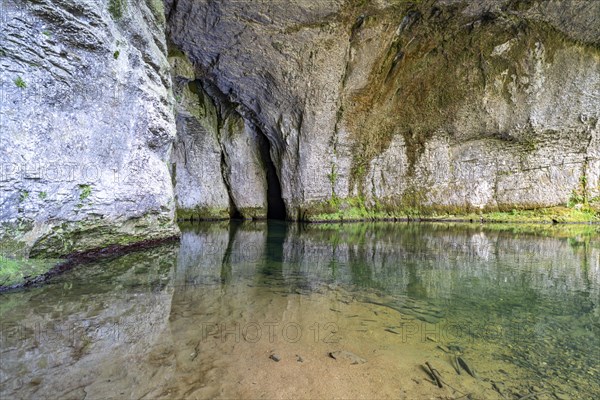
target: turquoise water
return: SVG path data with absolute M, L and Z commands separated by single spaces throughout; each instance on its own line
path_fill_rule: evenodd
M 460 398 L 600 398 L 600 237 L 597 227 L 547 227 L 385 223 L 308 225 L 261 223 L 207 223 L 184 227 L 181 242 L 79 266 L 40 287 L 1 295 L 2 336 L 0 344 L 0 394 L 2 398 L 239 398 L 341 397 Z M 367 361 L 356 366 L 330 357 L 329 351 L 347 350 Z M 427 361 L 443 375 L 443 388 L 437 387 L 422 366 Z M 464 361 L 475 377 L 457 362 Z

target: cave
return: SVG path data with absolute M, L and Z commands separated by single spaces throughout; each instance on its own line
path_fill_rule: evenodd
M 0 266 L 0 398 L 280 398 L 535 399 L 600 398 L 600 1 L 589 0 L 100 0 L 3 0 L 0 6 Z

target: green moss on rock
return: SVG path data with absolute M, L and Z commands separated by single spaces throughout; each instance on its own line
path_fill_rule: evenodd
M 351 180 L 363 194 L 364 178 L 370 167 L 370 162 L 388 148 L 394 136 L 403 136 L 408 166 L 407 176 L 411 176 L 429 141 L 440 132 L 453 136 L 458 133 L 454 124 L 460 111 L 467 105 L 475 113 L 481 98 L 499 76 L 514 76 L 519 85 L 526 85 L 518 78 L 530 76 L 530 63 L 526 62 L 538 51 L 542 51 L 547 62 L 551 63 L 557 50 L 565 47 L 566 36 L 547 24 L 514 17 L 509 13 L 473 18 L 462 13 L 460 7 L 447 7 L 439 13 L 434 13 L 428 1 L 420 5 L 399 2 L 395 12 L 385 11 L 386 14 L 376 15 L 377 10 L 371 10 L 375 15 L 364 17 L 364 26 L 377 17 L 380 25 L 384 21 L 393 26 L 404 27 L 398 35 L 389 35 L 388 48 L 374 64 L 368 82 L 363 89 L 353 92 L 344 106 L 346 118 L 344 123 L 354 138 L 353 162 Z M 505 79 L 499 94 L 512 104 L 511 79 Z M 525 135 L 511 140 L 523 141 L 523 147 L 530 149 L 536 149 L 534 137 Z M 496 47 L 510 42 L 505 56 L 492 56 Z M 504 140 L 503 132 L 489 132 L 488 135 L 497 135 Z M 352 2 L 361 9 L 360 2 Z
M 238 210 L 241 215 L 244 219 L 256 219 L 258 220 L 267 218 L 267 211 L 266 207 L 245 207 Z
M 193 209 L 177 209 L 176 213 L 178 221 L 192 221 L 215 220 L 225 220 L 230 218 L 230 211 L 229 209 L 210 207 L 198 207 Z
M 115 245 L 129 245 L 140 242 L 165 238 L 180 234 L 179 229 L 168 216 L 150 213 L 140 217 L 121 220 L 109 221 L 102 219 L 89 219 L 72 222 L 65 222 L 60 225 L 51 227 L 48 231 L 31 245 L 28 256 L 34 258 L 59 258 L 73 253 L 104 248 Z
M 0 255 L 0 287 L 8 287 L 21 284 L 31 277 L 35 277 L 44 274 L 50 270 L 62 260 L 58 259 L 41 259 L 15 258 L 10 258 Z
M 529 208 L 491 209 L 475 210 L 471 207 L 443 206 L 412 206 L 408 203 L 396 203 L 392 200 L 376 202 L 373 206 L 367 206 L 361 198 L 342 199 L 337 207 L 330 202 L 314 202 L 309 206 L 303 208 L 300 214 L 300 220 L 311 222 L 344 221 L 410 220 L 433 221 L 457 221 L 499 223 L 600 223 L 600 208 L 579 209 L 564 207 L 549 207 Z
M 164 25 L 166 21 L 164 4 L 163 0 L 146 0 L 146 3 L 157 21 L 160 25 Z
M 108 6 L 108 10 L 115 21 L 120 20 L 124 15 L 125 11 L 127 7 L 127 0 L 109 0 Z

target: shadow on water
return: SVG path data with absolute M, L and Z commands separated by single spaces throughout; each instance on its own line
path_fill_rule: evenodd
M 92 394 L 102 397 L 120 393 L 128 397 L 166 397 L 167 389 L 178 395 L 193 393 L 210 397 L 216 393 L 203 391 L 224 384 L 214 377 L 214 371 L 232 360 L 240 346 L 204 348 L 197 335 L 204 335 L 204 321 L 259 321 L 271 318 L 310 317 L 316 304 L 325 304 L 341 326 L 361 332 L 375 328 L 354 327 L 351 323 L 363 311 L 353 311 L 342 321 L 341 305 L 371 313 L 362 319 L 382 332 L 399 332 L 403 324 L 377 323 L 387 311 L 393 318 L 451 328 L 452 332 L 438 330 L 436 342 L 417 345 L 453 346 L 484 367 L 479 385 L 501 382 L 503 395 L 515 397 L 531 394 L 532 386 L 555 397 L 592 398 L 600 393 L 600 237 L 596 228 L 562 231 L 520 227 L 437 224 L 347 224 L 299 225 L 277 221 L 204 223 L 184 226 L 181 242 L 86 265 L 56 277 L 43 287 L 1 295 L 2 336 L 0 343 L 0 394 L 2 398 L 65 397 Z M 351 337 L 358 348 L 374 343 L 374 338 Z M 381 342 L 383 348 L 402 349 L 401 344 Z M 292 313 L 296 301 L 303 305 Z M 515 375 L 501 375 L 511 368 Z M 198 356 L 203 367 L 194 365 Z

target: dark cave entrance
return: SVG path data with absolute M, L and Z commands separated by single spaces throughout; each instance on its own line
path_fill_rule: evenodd
M 259 143 L 261 156 L 266 169 L 267 189 L 267 204 L 268 208 L 267 215 L 267 219 L 286 220 L 286 213 L 285 204 L 283 200 L 280 181 L 274 164 L 271 157 L 271 144 L 270 142 L 264 133 L 260 132 L 260 136 Z

